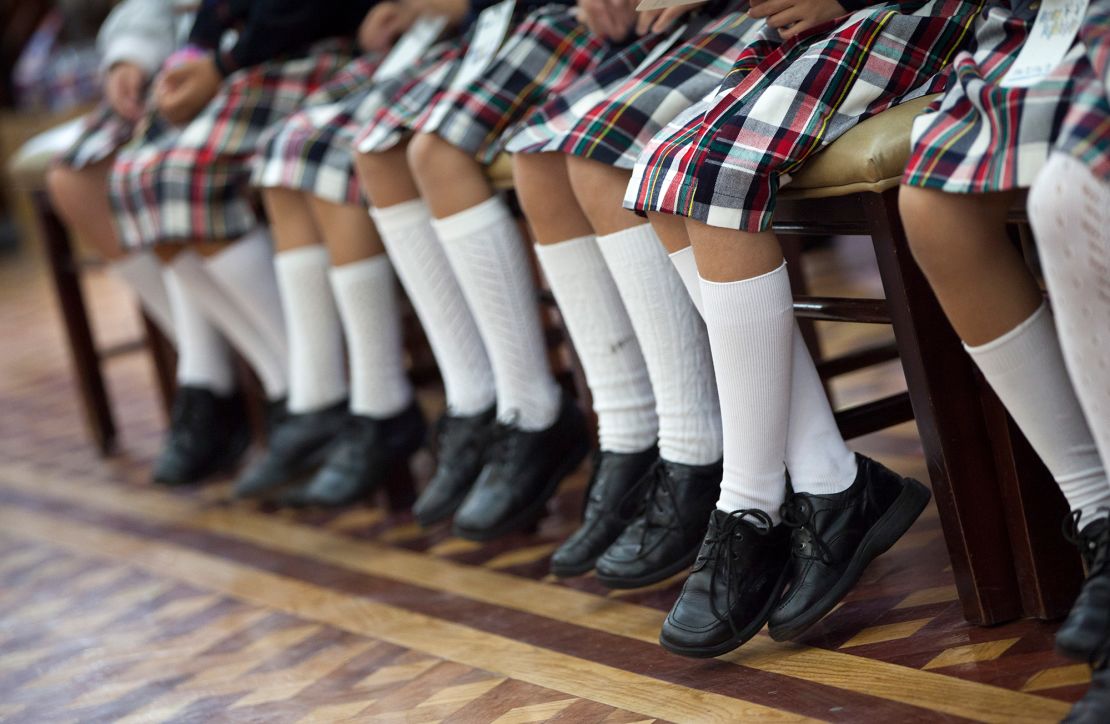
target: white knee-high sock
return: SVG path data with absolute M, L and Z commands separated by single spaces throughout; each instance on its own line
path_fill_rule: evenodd
M 227 296 L 235 302 L 273 351 L 283 362 L 288 359 L 288 347 L 280 297 L 273 262 L 273 243 L 268 230 L 261 226 L 206 260 L 206 267 L 214 280 L 220 284 Z
M 314 412 L 335 404 L 347 396 L 344 342 L 339 316 L 329 279 L 330 260 L 327 250 L 321 246 L 313 245 L 275 254 L 274 262 L 284 315 L 289 351 L 289 387 L 287 409 L 293 414 Z
M 449 410 L 458 416 L 472 416 L 489 409 L 496 401 L 493 371 L 476 323 L 441 244 L 432 227 L 432 217 L 423 201 L 417 200 L 382 209 L 372 209 L 371 213 L 397 275 L 404 287 L 426 334 L 442 376 Z
M 179 385 L 204 388 L 220 395 L 228 395 L 235 386 L 233 367 L 227 343 L 205 316 L 200 307 L 190 296 L 181 280 L 173 268 L 168 268 L 163 271 L 168 301 L 173 314 L 174 325 L 177 330 L 177 360 L 176 379 Z
M 848 488 L 854 482 L 857 471 L 855 455 L 848 447 L 839 431 L 825 391 L 811 356 L 798 327 L 795 322 L 792 360 L 791 405 L 787 440 L 786 461 L 793 488 L 797 492 L 824 495 L 840 492 Z M 669 256 L 678 271 L 696 307 L 702 312 L 702 301 L 700 283 L 692 248 L 688 247 Z
M 687 294 L 658 237 L 650 225 L 646 224 L 597 238 L 597 242 L 623 300 L 641 347 L 655 395 L 659 427 L 660 456 L 666 461 L 688 465 L 704 465 L 720 461 L 722 453 L 722 432 L 720 410 L 705 326 Z
M 1042 264 L 1054 308 L 1062 351 L 1080 403 L 1083 408 L 1104 467 L 1110 464 L 1110 241 L 1106 234 L 1110 224 L 1110 184 L 1098 178 L 1086 165 L 1069 155 L 1054 154 L 1034 184 L 1029 196 L 1029 215 L 1039 246 Z M 1101 506 L 1110 506 L 1109 488 L 1102 499 L 1076 502 L 1089 518 Z
M 497 392 L 498 417 L 503 421 L 512 421 L 523 430 L 534 431 L 548 428 L 559 414 L 561 393 L 550 369 L 539 315 L 538 296 L 524 239 L 508 208 L 500 198 L 494 197 L 467 210 L 433 222 L 433 227 L 441 241 L 477 324 L 492 364 Z
M 776 522 L 780 519 L 779 509 L 785 498 L 785 462 L 790 409 L 792 352 L 794 340 L 793 300 L 786 268 L 784 264 L 773 272 L 746 280 L 727 283 L 701 282 L 705 315 L 720 395 L 725 444 L 724 455 L 724 474 L 718 508 L 725 511 L 754 508 L 764 511 Z
M 142 308 L 163 333 L 171 340 L 175 339 L 174 315 L 164 279 L 163 266 L 152 251 L 138 251 L 110 264 L 110 271 L 128 286 L 137 297 Z
M 1110 503 L 1110 492 L 1105 471 L 1065 366 L 1051 312 L 1045 303 L 1032 316 L 1004 335 L 983 345 L 966 348 L 992 387 L 1056 480 L 1073 511 L 1082 511 L 1089 519 L 1097 508 Z
M 536 251 L 584 370 L 592 395 L 594 409 L 598 417 L 600 450 L 631 454 L 655 445 L 658 435 L 658 424 L 653 393 L 646 364 L 627 310 L 593 235 L 549 245 L 537 245 Z
M 176 257 L 171 266 L 188 293 L 211 323 L 219 330 L 235 349 L 239 351 L 252 367 L 262 383 L 268 399 L 274 401 L 285 397 L 287 391 L 286 362 L 284 356 L 274 352 L 267 341 L 254 325 L 253 320 L 245 314 L 239 305 L 210 274 L 203 259 L 193 252 L 183 252 Z
M 386 419 L 402 412 L 413 402 L 413 391 L 405 370 L 401 322 L 393 272 L 388 257 L 384 254 L 331 269 L 331 280 L 347 340 L 351 381 L 350 409 L 356 415 Z

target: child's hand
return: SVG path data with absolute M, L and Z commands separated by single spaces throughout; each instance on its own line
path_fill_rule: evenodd
M 624 39 L 634 27 L 636 20 L 635 7 L 639 0 L 577 0 L 580 21 L 595 35 L 608 40 L 619 41 Z
M 158 110 L 173 125 L 184 125 L 197 116 L 200 112 L 217 94 L 223 79 L 213 60 L 209 55 L 203 58 L 187 61 L 163 73 L 159 78 L 155 92 L 155 98 Z
M 112 66 L 105 77 L 104 88 L 105 99 L 109 105 L 120 117 L 133 122 L 139 120 L 143 112 L 143 93 L 147 78 L 146 73 L 140 66 L 129 62 L 119 62 Z
M 847 14 L 846 10 L 835 0 L 751 0 L 749 15 L 756 18 L 766 18 L 768 26 L 778 29 L 782 39 L 789 39 L 808 29 L 827 21 Z
M 650 33 L 661 33 L 672 27 L 678 19 L 704 4 L 704 2 L 690 4 L 640 12 L 637 22 L 637 34 L 644 35 Z
M 400 36 L 410 27 L 417 15 L 410 5 L 390 0 L 384 0 L 369 11 L 360 26 L 358 34 L 359 47 L 366 52 L 386 52 Z

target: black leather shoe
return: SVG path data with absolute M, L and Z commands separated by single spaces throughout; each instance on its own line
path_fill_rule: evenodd
M 1056 648 L 1066 656 L 1086 661 L 1093 661 L 1110 653 L 1110 524 L 1105 516 L 1090 522 L 1080 530 L 1079 525 L 1080 516 L 1078 512 L 1065 519 L 1065 536 L 1079 547 L 1087 572 L 1087 578 L 1068 616 L 1059 629 L 1056 636 Z
M 1103 666 L 1093 671 L 1090 685 L 1084 696 L 1075 704 L 1066 717 L 1062 720 L 1062 724 L 1104 724 L 1110 720 L 1110 669 Z
M 596 573 L 599 581 L 610 588 L 625 589 L 642 587 L 662 581 L 690 567 L 696 558 L 719 494 L 722 471 L 721 462 L 703 466 L 690 466 L 660 460 L 651 472 L 643 500 L 643 510 L 596 562 Z
M 490 540 L 530 526 L 542 515 L 547 501 L 552 497 L 561 481 L 575 470 L 589 452 L 588 435 L 584 419 L 575 402 L 564 394 L 558 419 L 547 429 L 534 432 L 523 431 L 511 424 L 497 423 L 489 454 L 489 461 L 455 515 L 454 532 L 457 536 L 478 541 Z
M 603 451 L 597 454 L 590 483 L 587 489 L 582 525 L 554 553 L 551 560 L 551 572 L 558 577 L 578 576 L 592 570 L 598 558 L 610 547 L 643 507 L 643 498 L 650 480 L 648 472 L 658 459 L 658 449 L 654 447 L 635 453 L 618 453 Z
M 245 412 L 244 401 L 238 394 L 219 396 L 208 390 L 197 387 L 182 386 L 177 391 L 171 417 L 171 423 L 165 445 L 154 465 L 152 475 L 154 481 L 162 485 L 173 486 L 192 484 L 216 473 L 230 471 L 236 466 L 250 443 L 250 431 Z
M 325 507 L 339 507 L 349 505 L 369 497 L 391 476 L 404 472 L 410 458 L 424 443 L 427 431 L 425 419 L 417 404 L 413 403 L 407 410 L 393 417 L 382 419 L 351 414 L 332 448 L 325 464 L 305 487 L 288 492 L 281 500 L 283 504 L 298 507 L 318 506 Z
M 421 526 L 428 527 L 451 516 L 460 506 L 484 467 L 496 420 L 496 406 L 474 416 L 462 416 L 444 415 L 438 423 L 437 464 L 435 473 L 413 507 L 414 517 Z
M 773 526 L 767 513 L 756 510 L 741 510 L 730 513 L 714 510 L 710 516 L 709 528 L 692 571 L 661 630 L 660 643 L 667 650 L 685 656 L 704 658 L 718 656 L 736 648 L 754 636 L 763 626 L 778 600 L 788 576 L 789 530 L 784 525 Z
M 920 482 L 900 476 L 872 460 L 857 454 L 857 477 L 846 491 L 830 495 L 792 494 L 782 508 L 783 523 L 792 528 L 790 589 L 770 617 L 769 632 L 776 641 L 794 639 L 832 610 L 856 583 L 869 563 L 892 546 L 910 527 L 928 503 L 931 493 Z
M 331 447 L 344 427 L 349 415 L 346 401 L 342 401 L 331 406 L 315 412 L 299 414 L 287 414 L 279 419 L 269 436 L 268 447 L 263 456 L 236 481 L 233 491 L 234 496 L 238 498 L 263 497 L 282 487 L 304 478 L 322 465 L 331 451 Z

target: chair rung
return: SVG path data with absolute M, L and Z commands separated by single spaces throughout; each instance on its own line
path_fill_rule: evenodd
M 874 365 L 893 360 L 898 359 L 899 355 L 896 343 L 889 342 L 853 351 L 843 355 L 825 360 L 818 364 L 817 368 L 821 378 L 826 380 L 857 371 Z
M 892 324 L 885 299 L 856 299 L 832 297 L 806 297 L 795 297 L 794 307 L 795 313 L 798 317 L 812 320 L 877 324 Z
M 142 338 L 138 338 L 106 347 L 98 351 L 98 357 L 103 360 L 111 359 L 115 357 L 140 351 L 145 349 L 147 344 L 146 340 Z
M 836 413 L 837 424 L 845 439 L 851 439 L 875 432 L 914 419 L 914 416 L 908 392 L 903 392 L 891 396 L 842 410 Z

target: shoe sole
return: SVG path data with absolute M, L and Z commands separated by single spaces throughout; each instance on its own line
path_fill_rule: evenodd
M 534 523 L 541 517 L 547 503 L 553 496 L 564 479 L 576 470 L 589 453 L 590 447 L 583 441 L 565 459 L 563 464 L 557 468 L 538 497 L 518 514 L 492 529 L 474 530 L 462 528 L 456 523 L 453 527 L 453 533 L 458 537 L 477 542 L 484 542 L 496 539 L 525 528 Z
M 906 479 L 907 483 L 895 501 L 864 537 L 844 573 L 832 588 L 802 614 L 786 622 L 771 626 L 768 632 L 775 641 L 784 641 L 796 639 L 831 611 L 856 584 L 867 566 L 900 539 L 916 520 L 929 502 L 932 494 L 924 485 L 914 479 Z
M 332 442 L 328 442 L 308 456 L 304 457 L 286 479 L 272 485 L 244 492 L 233 489 L 232 494 L 233 499 L 240 500 L 255 500 L 272 501 L 284 492 L 303 483 L 320 469 L 325 462 L 332 449 Z
M 594 569 L 597 558 L 591 560 L 574 566 L 559 566 L 552 564 L 550 567 L 550 573 L 559 578 L 572 578 L 587 574 Z
M 678 560 L 666 567 L 653 573 L 636 578 L 623 578 L 606 576 L 599 572 L 596 576 L 598 581 L 610 589 L 619 590 L 627 590 L 646 587 L 663 581 L 691 567 L 695 561 L 701 546 L 700 544 Z
M 789 573 L 789 567 L 785 567 L 766 604 L 757 617 L 747 626 L 740 630 L 732 637 L 726 641 L 711 647 L 689 647 L 671 643 L 666 640 L 662 632 L 659 638 L 660 645 L 669 652 L 689 658 L 713 658 L 730 652 L 738 648 L 756 635 L 768 621 L 772 612 L 779 601 L 788 581 Z

